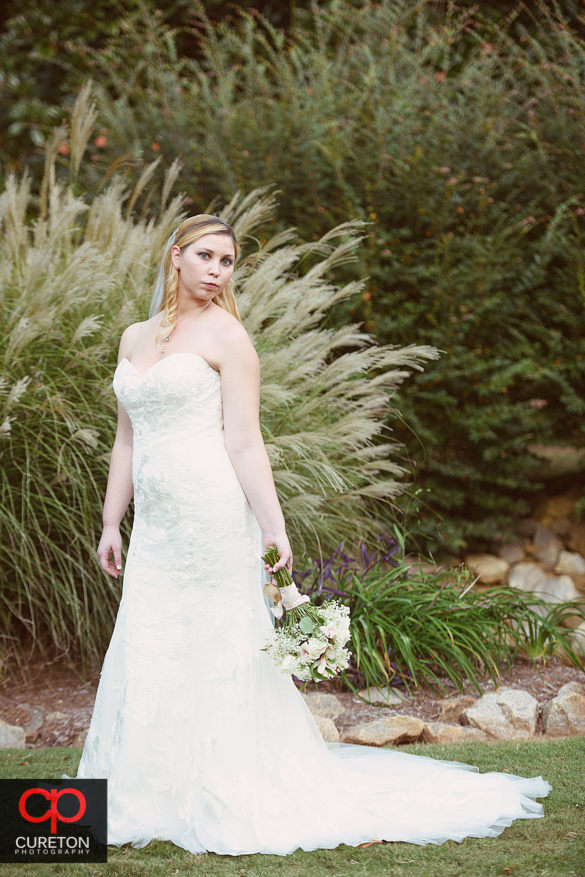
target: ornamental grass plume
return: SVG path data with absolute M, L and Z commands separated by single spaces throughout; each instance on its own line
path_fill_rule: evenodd
M 123 328 L 136 319 L 148 293 L 151 270 L 180 216 L 181 198 L 161 199 L 158 221 L 136 218 L 129 207 L 134 194 L 122 176 L 111 174 L 103 190 L 89 202 L 79 190 L 77 180 L 95 115 L 89 90 L 81 91 L 72 113 L 71 126 L 56 127 L 47 145 L 44 178 L 36 192 L 27 173 L 6 175 L 0 197 L 0 319 L 2 325 L 0 383 L 0 667 L 25 677 L 32 654 L 48 661 L 69 654 L 83 671 L 89 663 L 98 665 L 111 635 L 120 596 L 119 585 L 99 569 L 96 552 L 101 530 L 101 513 L 116 422 L 116 408 L 111 386 L 117 343 Z M 177 163 L 167 173 L 172 186 L 180 168 Z M 126 544 L 130 533 L 128 519 L 120 527 Z M 70 142 L 70 164 L 61 146 Z M 32 206 L 38 217 L 32 222 L 27 215 Z

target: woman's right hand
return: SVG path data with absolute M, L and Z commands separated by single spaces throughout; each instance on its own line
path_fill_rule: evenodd
M 122 542 L 119 527 L 112 525 L 107 525 L 104 528 L 97 552 L 101 568 L 109 575 L 116 578 L 121 575 L 122 565 Z M 113 554 L 114 561 L 110 560 Z
M 289 573 L 292 573 L 293 558 L 291 545 L 285 532 L 279 537 L 264 537 L 264 554 L 270 546 L 275 546 L 279 555 L 279 560 L 273 567 L 269 567 L 265 562 L 264 569 L 273 575 L 278 570 L 284 567 L 288 569 Z

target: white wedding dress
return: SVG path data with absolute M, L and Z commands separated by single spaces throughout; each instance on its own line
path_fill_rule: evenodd
M 526 779 L 499 773 L 479 774 L 475 768 L 393 750 L 325 743 L 292 678 L 279 672 L 262 649 L 272 628 L 262 589 L 261 533 L 224 446 L 219 375 L 202 357 L 187 353 L 169 354 L 141 375 L 127 358 L 120 361 L 114 376 L 113 389 L 132 420 L 135 517 L 124 573 L 122 600 L 100 679 L 94 711 L 77 774 L 78 778 L 108 778 L 108 843 L 142 848 L 153 839 L 169 840 L 192 853 L 211 852 L 233 855 L 260 853 L 280 854 L 363 843 L 375 839 L 423 844 L 498 835 L 516 819 L 542 817 L 544 808 L 534 799 L 548 795 L 551 786 L 541 778 Z

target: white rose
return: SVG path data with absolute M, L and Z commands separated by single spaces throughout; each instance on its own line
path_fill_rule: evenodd
M 303 643 L 300 649 L 300 655 L 301 659 L 313 662 L 319 658 L 327 648 L 327 643 L 314 637 Z
M 321 626 L 320 629 L 323 633 L 328 639 L 333 639 L 339 635 L 339 631 L 337 625 L 332 620 L 326 625 Z
M 351 639 L 351 635 L 349 631 L 349 630 L 343 632 L 338 641 L 343 646 L 345 646 L 347 642 Z
M 281 669 L 284 671 L 291 669 L 293 669 L 295 662 L 295 657 L 289 654 L 284 659 L 281 665 Z
M 336 665 L 336 670 L 347 669 L 349 665 L 349 654 L 345 651 L 337 658 Z

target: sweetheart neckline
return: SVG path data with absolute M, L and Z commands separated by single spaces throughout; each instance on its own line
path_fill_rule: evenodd
M 198 354 L 186 352 L 179 352 L 171 353 L 155 363 L 143 372 L 139 372 L 131 361 L 127 357 L 123 357 L 118 364 L 117 369 L 124 360 L 132 367 L 138 376 L 142 377 L 166 360 L 174 356 L 190 356 L 201 360 L 213 371 L 218 374 L 217 370 L 210 365 L 205 358 Z

